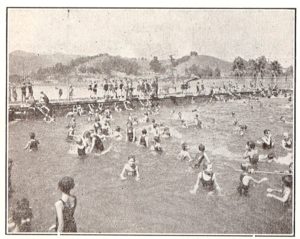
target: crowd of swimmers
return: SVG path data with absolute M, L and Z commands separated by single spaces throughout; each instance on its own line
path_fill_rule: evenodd
M 148 95 L 147 99 L 139 100 L 138 106 L 134 106 L 131 101 L 124 101 L 113 104 L 113 109 L 106 107 L 104 103 L 90 103 L 86 109 L 79 104 L 75 105 L 72 110 L 65 115 L 68 120 L 66 135 L 67 142 L 76 147 L 75 153 L 81 158 L 85 158 L 90 154 L 101 157 L 110 151 L 114 141 L 124 140 L 129 143 L 134 143 L 138 146 L 150 150 L 154 153 L 161 154 L 166 150 L 162 144 L 162 138 L 173 138 L 177 132 L 163 122 L 157 122 L 156 115 L 160 113 L 160 104 L 152 99 Z M 267 176 L 257 180 L 255 174 L 275 174 L 282 175 L 282 189 L 268 187 L 266 196 L 280 201 L 285 205 L 291 206 L 292 199 L 293 173 L 293 162 L 289 166 L 289 170 L 282 172 L 259 171 L 259 163 L 267 163 L 278 162 L 278 158 L 273 151 L 274 147 L 278 147 L 269 129 L 265 129 L 260 139 L 253 141 L 247 141 L 245 151 L 241 157 L 240 168 L 231 168 L 237 172 L 241 172 L 237 180 L 237 193 L 241 196 L 249 196 L 251 189 L 251 183 L 260 184 L 268 180 Z M 195 195 L 201 186 L 208 192 L 208 196 L 214 195 L 219 196 L 225 195 L 217 179 L 217 174 L 213 168 L 213 162 L 208 155 L 205 144 L 198 144 L 198 153 L 193 157 L 189 151 L 189 146 L 187 142 L 182 142 L 177 158 L 181 161 L 187 161 L 190 169 L 200 171 L 197 176 L 196 182 L 190 192 Z M 56 213 L 56 224 L 49 229 L 58 232 L 78 232 L 74 216 L 77 200 L 70 192 L 75 186 L 74 178 L 64 177 L 58 182 L 58 187 L 62 194 L 61 199 L 55 203 Z M 9 223 L 9 230 L 13 232 L 23 231 L 30 231 L 30 222 L 33 217 L 28 199 L 22 199 L 13 211 Z M 182 128 L 192 128 L 200 130 L 206 127 L 201 119 L 201 111 L 196 109 L 189 112 L 190 118 L 185 116 L 186 112 L 172 110 L 171 115 Z M 132 177 L 137 181 L 142 180 L 135 154 L 130 154 L 120 174 L 120 179 L 125 180 Z M 112 110 L 116 112 L 130 111 L 124 130 L 118 125 L 113 126 L 113 117 Z M 35 133 L 31 132 L 24 150 L 37 153 L 41 142 L 37 139 Z M 281 145 L 284 150 L 289 151 L 293 150 L 293 139 L 286 131 L 283 135 Z M 238 130 L 241 136 L 247 132 L 248 126 L 237 120 L 236 113 L 232 112 L 233 124 Z M 76 117 L 86 116 L 89 128 L 77 133 L 77 126 Z M 41 91 L 41 97 L 45 104 L 39 107 L 49 116 L 48 106 L 50 99 Z M 141 118 L 132 113 L 137 109 L 142 109 L 144 113 Z M 259 155 L 257 147 L 259 147 L 268 154 Z M 211 124 L 216 124 L 214 119 Z M 141 133 L 137 132 L 138 126 Z M 125 137 L 121 133 L 125 131 Z

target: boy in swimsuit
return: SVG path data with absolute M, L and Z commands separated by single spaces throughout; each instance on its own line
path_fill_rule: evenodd
M 188 147 L 189 148 L 187 144 L 188 143 L 183 142 L 181 145 L 182 150 L 181 151 L 178 155 L 177 158 L 179 160 L 188 160 L 189 162 L 193 160 L 192 159 L 188 151 Z
M 210 162 L 210 161 L 206 153 L 205 152 L 205 145 L 201 144 L 199 144 L 198 149 L 199 151 L 195 158 L 195 164 L 191 167 L 196 168 L 200 168 L 200 166 L 203 162 L 203 166 L 205 164 L 209 164 Z
M 274 147 L 274 142 L 272 138 L 272 136 L 270 132 L 270 130 L 266 129 L 264 131 L 264 136 L 261 138 L 262 142 L 260 141 L 258 141 L 258 143 L 262 143 L 262 148 L 265 149 L 270 149 Z
M 255 183 L 259 184 L 263 182 L 269 180 L 266 178 L 262 178 L 261 180 L 257 180 L 250 176 L 254 171 L 254 169 L 252 168 L 250 163 L 242 163 L 241 166 L 242 172 L 240 176 L 240 181 L 239 185 L 237 189 L 240 195 L 248 196 L 251 180 L 252 181 Z
M 28 148 L 29 152 L 31 152 L 33 151 L 34 152 L 38 151 L 39 140 L 35 139 L 35 134 L 36 133 L 32 132 L 30 134 L 30 139 L 24 148 L 24 150 L 27 150 Z
M 212 167 L 212 163 L 205 163 L 203 169 L 198 175 L 196 183 L 194 186 L 195 187 L 191 190 L 190 191 L 191 194 L 196 194 L 197 190 L 198 190 L 200 182 L 201 182 L 203 186 L 209 193 L 209 195 L 212 195 L 213 193 L 217 193 L 219 194 L 221 190 L 218 184 L 216 179 L 216 175 L 213 171 Z
M 259 159 L 258 152 L 255 148 L 255 143 L 252 141 L 248 141 L 246 145 L 246 150 L 243 156 L 244 159 L 249 160 L 249 162 L 255 170 L 256 169 L 258 168 L 258 161 Z
M 139 181 L 140 179 L 139 169 L 136 163 L 136 160 L 134 155 L 132 155 L 128 157 L 128 163 L 125 164 L 122 171 L 120 175 L 121 179 L 121 180 L 125 180 L 129 177 L 133 177 L 136 181 Z

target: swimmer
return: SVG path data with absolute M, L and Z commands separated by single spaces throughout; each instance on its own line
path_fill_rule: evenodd
M 68 141 L 72 141 L 74 139 L 75 133 L 75 126 L 71 126 L 68 131 L 67 138 L 66 140 Z
M 142 134 L 137 142 L 137 145 L 145 147 L 148 147 L 149 145 L 148 137 L 147 135 L 147 131 L 148 130 L 144 129 L 142 130 Z
M 132 155 L 128 157 L 128 163 L 125 164 L 122 171 L 120 175 L 121 180 L 125 180 L 129 177 L 133 177 L 136 181 L 139 181 L 140 179 L 139 169 L 136 163 L 136 160 L 134 155 Z
M 205 163 L 203 167 L 203 171 L 201 171 L 198 175 L 196 183 L 194 186 L 195 187 L 191 190 L 190 191 L 191 194 L 196 194 L 197 191 L 199 187 L 200 181 L 202 184 L 203 188 L 207 190 L 209 193 L 209 195 L 211 195 L 215 193 L 220 194 L 221 190 L 220 187 L 217 182 L 216 178 L 216 174 L 213 172 L 212 163 Z
M 199 144 L 198 149 L 199 151 L 195 158 L 195 164 L 191 167 L 196 168 L 200 168 L 200 166 L 203 162 L 203 164 L 207 164 L 211 163 L 211 162 L 208 157 L 205 151 L 205 145 L 201 144 Z
M 273 198 L 283 203 L 284 205 L 285 206 L 290 207 L 292 204 L 292 193 L 293 177 L 290 175 L 286 175 L 282 177 L 282 188 L 280 189 L 276 189 L 268 188 L 267 191 L 268 192 L 266 196 L 270 198 Z M 282 196 L 278 196 L 274 194 L 271 193 L 274 192 L 282 194 L 280 195 Z
M 237 190 L 241 197 L 242 196 L 248 196 L 251 181 L 257 184 L 259 184 L 263 182 L 268 180 L 268 178 L 262 178 L 261 180 L 257 180 L 250 176 L 254 171 L 254 170 L 249 163 L 242 163 L 241 166 L 242 172 L 240 176 L 240 182 L 238 187 Z
M 120 126 L 117 126 L 113 133 L 112 132 L 112 136 L 115 140 L 119 141 L 122 140 L 123 137 L 121 133 L 121 129 Z
M 273 148 L 275 144 L 272 138 L 272 136 L 270 132 L 270 130 L 266 129 L 264 131 L 264 136 L 260 139 L 263 141 L 257 141 L 257 143 L 262 144 L 262 148 L 265 149 L 269 149 Z
M 165 127 L 164 126 L 163 131 L 161 135 L 162 138 L 170 138 L 171 137 L 170 128 L 169 127 Z
M 249 162 L 255 170 L 256 169 L 258 168 L 258 163 L 259 159 L 258 152 L 255 148 L 256 147 L 255 142 L 251 141 L 248 141 L 245 146 L 246 150 L 243 156 L 244 159 L 249 160 Z
M 163 150 L 161 145 L 160 142 L 160 138 L 158 136 L 154 136 L 154 144 L 151 146 L 151 150 L 156 151 L 154 152 L 162 153 Z
M 287 121 L 285 117 L 283 116 L 281 116 L 280 119 L 280 121 L 286 124 L 293 124 L 293 121 Z
M 133 123 L 130 121 L 127 122 L 126 131 L 126 141 L 129 142 L 135 142 L 136 140 L 136 131 L 133 126 Z
M 182 148 L 180 153 L 178 154 L 177 159 L 180 160 L 188 160 L 189 162 L 193 160 L 192 159 L 188 151 L 189 147 L 188 148 L 187 142 L 186 144 L 185 142 L 181 144 L 181 148 Z
M 30 138 L 30 139 L 24 148 L 24 150 L 27 150 L 28 148 L 29 152 L 33 152 L 31 151 L 35 152 L 38 151 L 38 145 L 40 144 L 39 140 L 35 139 L 35 134 L 36 133 L 32 132 L 29 134 Z
M 282 146 L 285 150 L 290 151 L 292 150 L 293 145 L 293 141 L 291 137 L 288 136 L 290 135 L 286 132 L 284 132 L 283 135 Z

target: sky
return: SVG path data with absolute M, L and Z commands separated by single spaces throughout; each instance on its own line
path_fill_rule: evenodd
M 187 55 L 192 51 L 197 51 L 199 55 L 209 55 L 229 61 L 233 61 L 235 57 L 240 56 L 247 60 L 264 55 L 270 60 L 277 60 L 285 67 L 294 64 L 294 10 L 258 10 L 190 9 L 52 9 L 8 9 L 8 52 L 19 50 L 43 54 L 60 53 L 82 55 L 93 55 L 104 53 L 126 57 L 142 57 L 151 58 L 156 55 L 160 59 L 168 59 L 170 54 L 177 58 Z

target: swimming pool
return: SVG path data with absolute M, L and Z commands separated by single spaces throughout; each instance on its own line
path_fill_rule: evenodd
M 56 185 L 60 178 L 67 175 L 75 178 L 75 186 L 73 193 L 79 198 L 75 216 L 79 232 L 108 233 L 150 233 L 235 234 L 291 234 L 293 227 L 292 211 L 284 208 L 281 203 L 266 197 L 266 188 L 280 186 L 281 179 L 280 175 L 267 175 L 269 182 L 251 188 L 249 198 L 241 197 L 236 192 L 239 181 L 239 173 L 227 167 L 224 163 L 238 169 L 247 140 L 256 140 L 261 137 L 265 128 L 270 129 L 276 142 L 275 153 L 279 156 L 285 156 L 286 152 L 280 146 L 283 132 L 293 133 L 293 126 L 279 121 L 281 115 L 292 120 L 293 114 L 292 108 L 287 107 L 287 98 L 277 99 L 262 99 L 262 108 L 257 101 L 216 102 L 211 104 L 188 102 L 182 105 L 162 105 L 159 115 L 149 116 L 159 122 L 163 122 L 173 128 L 179 134 L 169 139 L 161 139 L 164 152 L 160 155 L 126 142 L 105 141 L 105 146 L 112 145 L 111 151 L 102 156 L 91 156 L 80 160 L 76 155 L 68 154 L 71 145 L 65 141 L 67 133 L 66 127 L 68 120 L 59 117 L 54 124 L 47 124 L 41 121 L 27 121 L 13 122 L 9 124 L 8 147 L 9 158 L 13 159 L 12 180 L 14 192 L 9 205 L 13 205 L 18 198 L 27 197 L 33 210 L 32 230 L 36 232 L 45 232 L 55 221 L 54 203 L 61 197 Z M 206 146 L 208 156 L 214 163 L 214 169 L 218 182 L 225 194 L 224 196 L 207 197 L 207 193 L 200 188 L 196 195 L 191 195 L 189 191 L 195 183 L 198 171 L 189 171 L 187 162 L 175 160 L 183 140 L 190 145 L 190 152 L 194 155 L 200 142 Z M 121 181 L 119 176 L 129 154 L 135 154 L 140 169 L 141 181 Z M 199 116 L 204 125 L 204 129 L 182 128 L 179 121 L 170 115 L 172 110 L 184 112 L 185 117 L 192 115 L 191 110 L 198 108 Z M 41 143 L 38 153 L 24 152 L 23 148 L 33 130 Z M 113 129 L 117 125 L 121 126 L 123 136 L 125 132 L 125 125 L 129 112 L 113 112 Z M 247 124 L 248 130 L 244 136 L 234 133 L 232 114 L 233 110 L 241 123 Z M 265 171 L 284 170 L 289 166 L 274 163 L 268 164 L 261 163 L 258 168 Z M 76 133 L 80 133 L 91 125 L 85 116 L 77 119 Z M 136 127 L 138 136 L 146 124 L 142 124 Z M 139 110 L 132 113 L 141 117 L 144 111 Z M 253 175 L 258 179 L 263 175 Z

